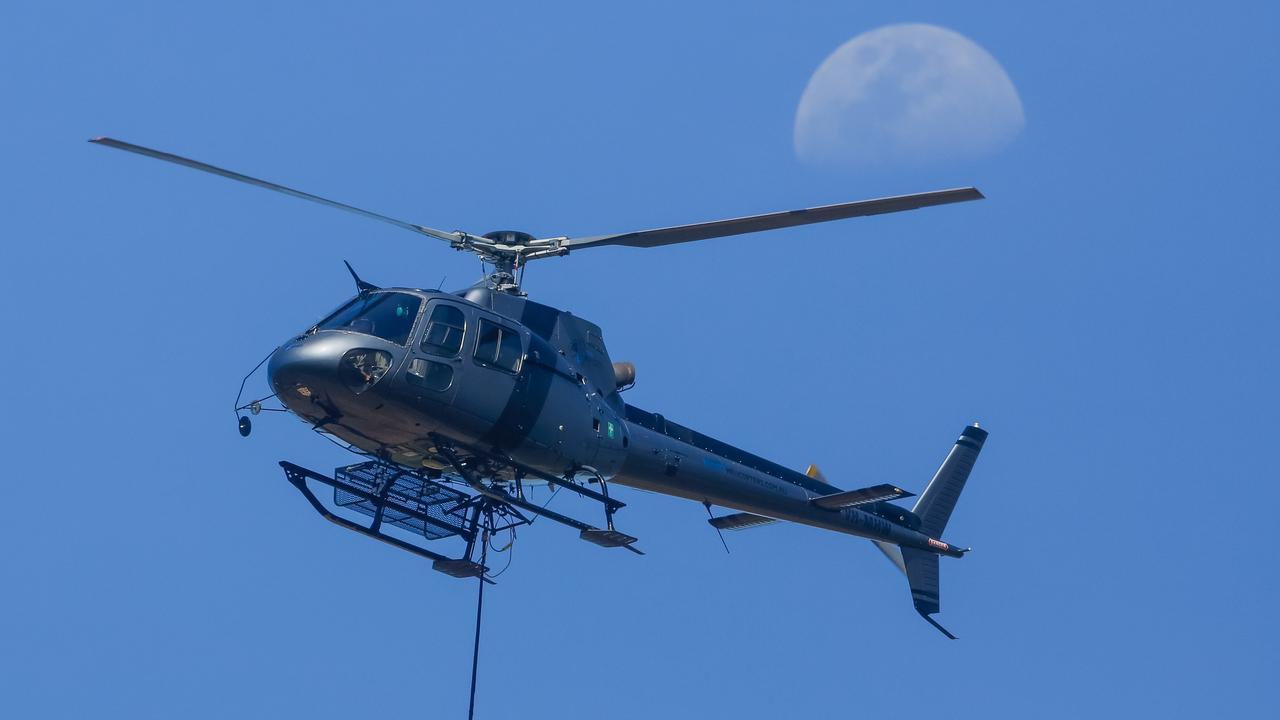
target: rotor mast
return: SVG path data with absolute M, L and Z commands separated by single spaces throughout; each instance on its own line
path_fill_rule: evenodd
M 514 294 L 520 294 L 519 281 L 519 271 L 529 260 L 568 254 L 568 248 L 559 245 L 568 238 L 554 238 L 538 239 L 527 233 L 508 230 L 490 232 L 478 237 L 461 233 L 464 239 L 450 244 L 456 249 L 469 251 L 479 255 L 482 260 L 492 265 L 493 269 L 485 278 L 485 282 L 491 289 Z

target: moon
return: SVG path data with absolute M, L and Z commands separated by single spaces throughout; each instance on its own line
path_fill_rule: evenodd
M 794 130 L 795 153 L 802 163 L 813 166 L 840 169 L 926 164 L 935 161 L 975 158 L 996 151 L 1016 137 L 1025 124 L 1020 96 L 1005 71 L 989 52 L 956 31 L 928 24 L 895 24 L 866 32 L 846 42 L 828 56 L 810 78 L 797 108 Z

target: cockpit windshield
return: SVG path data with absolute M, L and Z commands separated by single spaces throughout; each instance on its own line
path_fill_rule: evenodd
M 421 299 L 413 295 L 397 292 L 379 292 L 360 295 L 341 308 L 316 326 L 316 330 L 342 330 L 376 336 L 401 345 L 405 345 L 421 305 Z

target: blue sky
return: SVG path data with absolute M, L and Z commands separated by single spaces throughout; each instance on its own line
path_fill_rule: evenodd
M 1277 707 L 1275 473 L 1280 253 L 1275 244 L 1277 13 L 1268 3 L 1158 6 L 912 3 L 650 3 L 623 11 L 582 4 L 218 4 L 216 8 L 8 2 L 0 12 L 0 181 L 8 238 L 0 245 L 14 329 L 6 353 L 4 592 L 0 594 L 0 710 L 10 717 L 348 717 L 383 710 L 433 718 L 464 713 L 475 587 L 432 572 L 424 562 L 322 523 L 282 479 L 277 459 L 328 469 L 349 458 L 290 418 L 264 418 L 249 441 L 237 436 L 231 405 L 241 375 L 276 345 L 351 294 L 344 258 L 373 283 L 461 287 L 479 275 L 476 261 L 395 229 L 83 142 L 100 133 L 170 150 L 440 228 L 590 235 L 973 183 L 990 198 L 978 203 L 649 251 L 608 248 L 530 267 L 525 286 L 536 298 L 599 322 L 613 356 L 640 368 L 629 401 L 797 468 L 816 461 L 836 484 L 924 486 L 962 425 L 977 419 L 993 433 L 946 534 L 975 551 L 943 565 L 943 623 L 962 639 L 949 643 L 914 615 L 904 581 L 867 542 L 796 526 L 734 533 L 726 556 L 698 505 L 627 490 L 619 527 L 640 537 L 646 557 L 602 550 L 549 525 L 521 532 L 511 568 L 488 597 L 479 717 L 842 717 L 906 712 L 953 717 L 1261 716 Z M 807 79 L 829 53 L 856 34 L 895 22 L 931 22 L 968 36 L 998 59 L 1019 91 L 1027 124 L 1008 148 L 980 159 L 872 169 L 809 169 L 794 158 L 791 123 Z

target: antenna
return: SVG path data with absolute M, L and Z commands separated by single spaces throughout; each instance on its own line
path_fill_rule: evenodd
M 715 529 L 727 554 L 731 554 L 721 530 L 714 522 L 714 516 L 711 510 L 711 502 L 704 500 L 703 504 L 709 516 L 709 521 Z
M 354 280 L 359 292 L 367 292 L 381 289 L 380 287 L 367 282 L 361 279 L 348 261 L 344 260 L 344 264 Z

